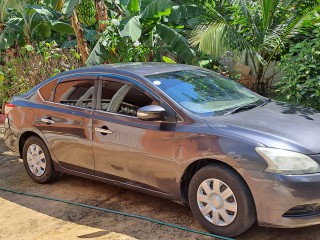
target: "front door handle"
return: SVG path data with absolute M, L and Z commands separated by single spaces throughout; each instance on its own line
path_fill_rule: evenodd
M 100 133 L 105 135 L 106 134 L 111 134 L 114 132 L 110 130 L 105 127 L 99 128 L 100 127 L 95 127 L 95 131 L 97 132 L 101 132 Z
M 41 121 L 47 124 L 54 124 L 55 123 L 52 119 L 48 118 L 42 118 Z

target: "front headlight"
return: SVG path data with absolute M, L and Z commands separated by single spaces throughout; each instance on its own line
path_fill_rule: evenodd
M 280 149 L 261 147 L 257 147 L 256 150 L 268 163 L 268 167 L 265 171 L 278 173 L 289 174 L 298 174 L 315 173 L 320 172 L 320 168 L 319 164 L 306 155 L 299 153 Z

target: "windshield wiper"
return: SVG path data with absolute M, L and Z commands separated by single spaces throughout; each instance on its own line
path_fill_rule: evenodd
M 246 104 L 235 108 L 230 111 L 227 112 L 223 115 L 233 114 L 237 112 L 244 111 L 242 110 L 247 110 L 255 108 L 259 106 L 260 106 L 262 105 L 252 104 Z
M 266 98 L 264 104 L 262 105 L 265 105 L 273 101 L 272 100 L 271 98 Z

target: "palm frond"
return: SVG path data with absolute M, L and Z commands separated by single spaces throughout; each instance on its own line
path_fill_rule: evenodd
M 262 9 L 262 23 L 263 29 L 264 31 L 268 31 L 268 30 L 272 24 L 272 21 L 274 18 L 275 13 L 278 8 L 280 1 L 281 0 L 260 0 L 260 2 Z
M 256 36 L 253 39 L 253 43 L 256 49 L 257 48 L 259 44 L 260 45 L 263 40 L 263 38 L 265 34 L 264 29 L 259 28 L 250 11 L 247 5 L 247 1 L 245 0 L 236 0 L 238 1 L 237 4 L 240 5 L 241 11 L 245 19 L 245 22 L 249 25 L 247 26 L 251 29 L 252 35 Z M 234 4 L 236 3 L 235 1 Z
M 283 24 L 283 29 L 281 33 L 280 34 L 281 39 L 284 40 L 288 37 L 292 35 L 300 26 L 303 20 L 315 11 L 320 9 L 320 1 L 316 0 L 304 0 L 297 10 L 297 12 Z
M 301 0 L 299 6 L 295 6 L 296 10 L 293 14 L 285 23 L 280 25 L 273 31 L 271 33 L 267 38 L 266 36 L 263 46 L 265 48 L 271 47 L 272 51 L 270 51 L 270 55 L 267 60 L 267 64 L 264 66 L 264 70 L 261 78 L 263 79 L 267 70 L 268 66 L 274 57 L 279 51 L 285 40 L 291 36 L 299 27 L 302 21 L 312 13 L 315 11 L 320 9 L 320 0 Z
M 204 25 L 199 26 L 192 34 L 190 41 L 192 47 L 198 47 L 200 51 L 212 56 L 219 58 L 223 56 L 227 51 L 232 51 L 236 55 L 240 55 L 246 52 L 257 56 L 257 59 L 261 59 L 258 54 L 254 49 L 250 42 L 249 42 L 232 26 L 225 22 L 221 21 L 212 24 Z
M 205 22 L 198 25 L 196 29 L 192 32 L 189 40 L 192 47 L 198 47 L 200 51 L 215 57 L 221 57 L 226 50 L 225 37 L 225 33 L 226 33 L 225 29 L 228 23 L 226 19 L 217 11 L 213 8 L 210 18 L 210 22 Z
M 320 2 L 312 0 L 304 0 L 303 5 L 299 7 L 293 15 L 285 22 L 274 29 L 269 31 L 269 32 L 265 38 L 263 45 L 264 48 L 270 48 L 277 49 L 277 50 L 282 47 L 280 46 L 283 45 L 285 40 L 289 38 L 295 34 L 303 21 L 303 20 L 315 11 L 320 9 Z
M 207 25 L 202 25 L 197 28 L 192 34 L 191 38 L 190 39 L 191 46 L 194 47 L 198 46 L 199 51 L 203 52 L 207 54 L 215 57 L 218 58 L 220 57 L 226 52 L 227 48 L 225 41 L 226 37 L 225 38 L 226 30 L 225 32 L 226 25 L 223 23 L 218 23 L 205 26 Z

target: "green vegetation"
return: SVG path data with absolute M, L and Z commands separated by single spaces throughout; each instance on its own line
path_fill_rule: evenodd
M 191 41 L 193 46 L 198 46 L 201 51 L 216 57 L 222 57 L 228 50 L 240 55 L 246 54 L 253 64 L 254 70 L 254 76 L 256 77 L 255 90 L 264 95 L 269 88 L 271 79 L 265 79 L 265 75 L 270 63 L 280 57 L 284 48 L 284 44 L 294 33 L 305 18 L 320 7 L 320 2 L 316 1 L 291 1 L 269 0 L 252 1 L 236 0 L 230 1 L 212 0 L 205 3 L 207 10 L 205 16 L 200 24 L 192 34 Z
M 151 61 L 161 61 L 161 56 L 166 54 L 166 52 L 174 52 L 183 62 L 192 63 L 195 56 L 194 52 L 190 47 L 188 41 L 180 32 L 183 32 L 184 28 L 180 23 L 190 18 L 199 11 L 197 6 L 189 6 L 191 7 L 179 5 L 173 5 L 171 0 L 141 0 L 131 0 L 129 1 L 124 1 L 121 7 L 122 11 L 117 18 L 114 13 L 111 20 L 106 22 L 109 27 L 103 32 L 101 37 L 91 53 L 87 63 L 89 65 L 94 65 L 105 61 L 110 62 L 118 62 L 135 61 L 135 59 L 130 57 L 135 55 L 132 46 L 139 44 L 138 60 Z M 101 51 L 101 49 L 106 50 L 108 51 Z M 190 11 L 195 9 L 195 12 Z M 129 54 L 129 57 L 125 55 Z
M 313 30 L 314 38 L 306 40 L 302 42 L 298 43 L 290 48 L 289 53 L 282 57 L 279 67 L 284 76 L 280 82 L 276 84 L 276 92 L 279 98 L 283 100 L 300 104 L 320 110 L 320 27 L 319 25 Z
M 254 90 L 264 95 L 274 95 L 272 77 L 266 78 L 266 73 L 271 63 L 275 61 L 279 63 L 279 69 L 285 74 L 275 88 L 276 96 L 280 99 L 310 106 L 319 109 L 319 96 L 320 86 L 318 74 L 319 70 L 319 27 L 314 28 L 320 21 L 319 14 L 320 0 L 165 0 L 23 0 L 0 0 L 0 89 L 0 103 L 9 99 L 15 94 L 25 91 L 50 76 L 62 71 L 88 65 L 107 63 L 146 61 L 160 61 L 185 63 L 203 66 L 227 74 L 230 69 L 220 65 L 218 59 L 229 51 L 233 52 L 237 57 L 244 56 L 248 64 L 252 67 L 251 76 L 255 81 Z M 240 75 L 230 75 L 237 79 Z
M 6 63 L 0 67 L 0 99 L 5 102 L 11 99 L 14 95 L 23 93 L 48 78 L 61 72 L 78 68 L 82 66 L 79 54 L 73 49 L 70 50 L 58 48 L 55 42 L 48 43 L 40 42 L 36 45 L 26 45 L 22 47 L 18 47 L 6 52 L 6 55 L 3 60 Z

